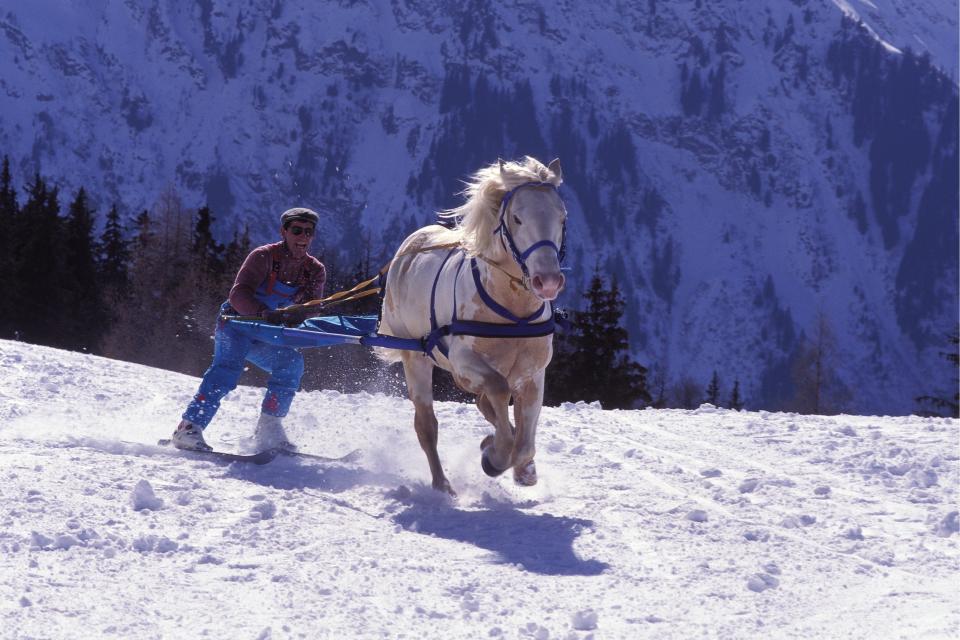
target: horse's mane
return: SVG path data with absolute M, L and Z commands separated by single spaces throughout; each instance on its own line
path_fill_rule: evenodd
M 510 190 L 526 182 L 548 182 L 558 187 L 562 180 L 538 160 L 530 156 L 525 156 L 522 162 L 496 162 L 481 169 L 472 175 L 461 194 L 466 197 L 466 202 L 461 206 L 439 212 L 438 216 L 445 222 L 454 222 L 456 226 L 443 232 L 437 240 L 444 242 L 459 242 L 471 256 L 486 254 L 496 240 L 493 231 L 498 223 L 499 209 L 504 196 Z

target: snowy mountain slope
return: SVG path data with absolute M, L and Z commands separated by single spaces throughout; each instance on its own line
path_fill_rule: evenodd
M 84 184 L 104 207 L 116 199 L 133 215 L 173 185 L 191 206 L 212 205 L 223 238 L 248 222 L 259 240 L 273 238 L 276 212 L 300 202 L 329 211 L 325 251 L 355 255 L 367 240 L 385 257 L 405 234 L 453 203 L 463 176 L 497 157 L 530 153 L 564 160 L 573 270 L 565 302 L 576 305 L 595 264 L 620 283 L 629 304 L 627 321 L 636 355 L 671 384 L 689 377 L 703 384 L 716 369 L 729 389 L 738 378 L 749 406 L 780 407 L 794 394 L 791 366 L 822 312 L 837 338 L 836 362 L 849 410 L 867 413 L 908 413 L 942 365 L 938 353 L 956 318 L 956 195 L 949 183 L 932 207 L 922 198 L 941 175 L 956 181 L 948 160 L 957 156 L 949 104 L 956 105 L 957 2 L 651 2 L 586 5 L 582 3 L 400 2 L 282 3 L 264 0 L 188 4 L 144 0 L 106 3 L 96 10 L 64 9 L 57 3 L 23 3 L 0 14 L 0 149 L 11 156 L 23 180 L 39 169 L 72 191 Z M 905 92 L 898 74 L 907 46 L 927 55 L 947 76 L 921 66 L 906 75 L 937 88 Z M 884 133 L 898 129 L 930 143 L 915 165 L 901 166 L 903 143 Z M 919 97 L 906 116 L 887 105 L 897 93 Z M 844 14 L 864 21 L 864 29 L 840 22 Z
M 280 459 L 264 467 L 217 465 L 151 445 L 169 432 L 198 381 L 189 377 L 69 352 L 0 341 L 0 550 L 0 638 L 159 637 L 633 638 L 750 637 L 947 638 L 960 626 L 960 599 L 955 588 L 958 557 L 958 424 L 950 419 L 827 417 L 717 410 L 605 411 L 584 404 L 544 410 L 538 450 L 539 486 L 520 489 L 505 479 L 488 480 L 479 469 L 477 443 L 487 430 L 475 406 L 440 404 L 441 454 L 460 499 L 452 501 L 433 492 L 407 403 L 391 396 L 313 392 L 300 395 L 287 422 L 305 450 L 333 454 L 361 446 L 363 457 L 346 465 Z M 229 397 L 207 435 L 218 447 L 233 447 L 251 431 L 261 391 L 243 386 Z

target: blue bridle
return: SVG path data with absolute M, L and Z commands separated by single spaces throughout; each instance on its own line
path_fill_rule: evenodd
M 521 269 L 523 275 L 524 283 L 529 279 L 529 271 L 526 264 L 526 260 L 536 250 L 542 247 L 552 248 L 557 255 L 558 262 L 562 262 L 565 254 L 566 226 L 565 219 L 562 229 L 561 244 L 559 248 L 552 240 L 546 239 L 538 241 L 522 252 L 518 248 L 509 227 L 506 223 L 506 215 L 509 204 L 516 192 L 524 188 L 530 188 L 549 187 L 557 191 L 557 187 L 553 183 L 532 181 L 521 184 L 506 192 L 501 202 L 499 214 L 499 223 L 492 233 L 499 233 L 501 240 L 510 251 L 515 261 Z

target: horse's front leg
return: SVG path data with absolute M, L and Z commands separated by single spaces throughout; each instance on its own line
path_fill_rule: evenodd
M 516 426 L 515 440 L 512 458 L 514 479 L 517 484 L 531 486 L 537 484 L 537 474 L 534 462 L 536 430 L 543 400 L 545 370 L 540 370 L 534 377 L 520 386 L 514 396 L 514 419 Z
M 512 465 L 511 459 L 514 446 L 514 438 L 513 429 L 510 423 L 508 407 L 511 393 L 507 380 L 485 362 L 479 355 L 469 351 L 457 355 L 454 375 L 459 386 L 468 391 L 477 395 L 477 404 L 482 414 L 495 427 L 495 434 L 484 438 L 481 444 L 482 455 L 481 462 L 484 472 L 491 477 L 497 477 Z
M 438 437 L 438 423 L 433 408 L 432 374 L 433 363 L 419 353 L 405 352 L 402 358 L 409 397 L 415 408 L 415 427 L 419 443 L 427 457 L 432 477 L 432 486 L 435 490 L 442 491 L 454 496 L 456 495 L 444 474 L 437 449 Z

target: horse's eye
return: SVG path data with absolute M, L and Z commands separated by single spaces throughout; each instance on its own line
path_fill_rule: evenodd
M 522 221 L 515 215 L 513 217 L 517 225 L 522 225 Z

